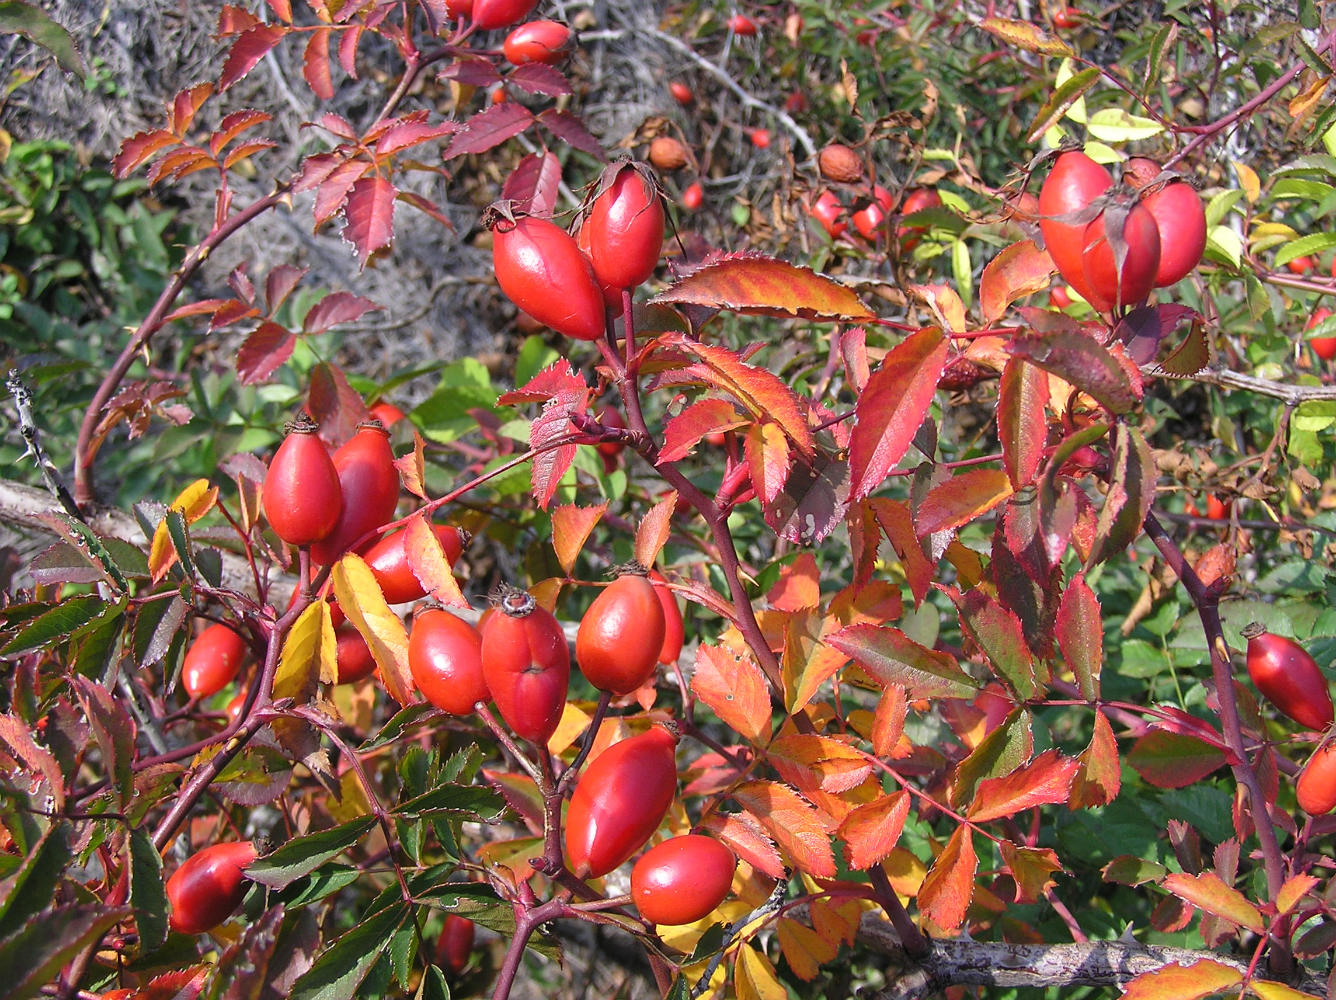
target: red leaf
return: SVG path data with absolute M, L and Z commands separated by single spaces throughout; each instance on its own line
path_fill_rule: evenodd
M 507 82 L 527 92 L 552 97 L 566 96 L 573 93 L 571 86 L 565 76 L 550 66 L 537 62 L 522 65 L 511 71 L 507 77 Z
M 307 312 L 303 320 L 303 332 L 309 334 L 317 334 L 325 332 L 335 326 L 355 321 L 368 312 L 380 310 L 380 306 L 370 300 L 345 291 L 329 293 Z
M 1094 541 L 1086 565 L 1092 566 L 1121 552 L 1137 538 L 1155 497 L 1158 469 L 1149 445 L 1139 429 L 1120 423 L 1115 427 L 1110 486 L 1096 524 Z
M 749 655 L 741 655 L 727 648 L 702 644 L 698 648 L 695 670 L 690 683 L 691 691 L 724 722 L 748 740 L 759 742 L 767 738 L 771 730 L 771 708 L 769 691 L 764 675 Z
M 272 269 L 267 276 L 265 282 L 266 304 L 269 315 L 273 315 L 296 287 L 308 269 L 290 265 L 279 265 Z
M 754 420 L 778 425 L 803 455 L 812 455 L 814 442 L 798 397 L 788 385 L 768 369 L 745 364 L 736 351 L 697 342 L 675 332 L 665 334 L 661 339 L 662 345 L 695 354 L 703 364 L 690 367 L 690 372 L 732 396 L 747 410 Z
M 963 595 L 953 587 L 942 588 L 956 605 L 962 630 L 978 646 L 997 675 L 1003 679 L 1022 701 L 1037 693 L 1035 661 L 1026 642 L 1022 626 L 1017 616 L 978 586 Z
M 234 300 L 228 300 L 213 312 L 210 323 L 210 331 L 220 329 L 233 324 L 243 319 L 248 319 L 258 315 L 258 311 L 245 302 Z
M 1012 356 L 1026 359 L 1084 391 L 1115 414 L 1126 414 L 1139 403 L 1145 393 L 1139 369 L 1128 357 L 1120 344 L 1102 345 L 1084 330 L 1071 331 L 1053 331 L 1038 335 L 1016 335 L 1007 345 Z
M 263 321 L 257 329 L 248 336 L 238 352 L 237 369 L 242 384 L 250 385 L 265 381 L 286 361 L 293 351 L 296 341 L 292 334 L 285 327 L 271 321 Z
M 915 530 L 911 514 L 906 503 L 882 498 L 872 498 L 866 502 L 870 507 L 878 525 L 895 551 L 916 603 L 920 604 L 929 591 L 933 577 L 935 560 L 931 560 L 924 551 L 921 539 Z
M 713 833 L 733 850 L 736 855 L 761 873 L 772 878 L 782 878 L 785 874 L 784 866 L 771 840 L 754 817 L 746 813 L 727 813 L 713 812 L 702 820 L 700 825 L 703 830 Z
M 974 822 L 983 822 L 1013 815 L 1018 812 L 1045 804 L 1066 802 L 1078 764 L 1076 759 L 1063 756 L 1054 748 L 1042 753 L 1031 762 L 1002 777 L 985 779 L 979 783 L 969 809 L 969 818 Z
M 876 489 L 906 453 L 928 411 L 947 357 L 947 340 L 941 330 L 929 327 L 912 335 L 892 349 L 869 379 L 856 404 L 850 449 L 851 496 L 860 500 Z
M 363 25 L 353 25 L 342 32 L 338 45 L 338 59 L 342 68 L 348 76 L 355 80 L 359 78 L 356 69 L 356 62 L 357 50 L 365 29 Z M 350 5 L 349 12 L 356 10 L 355 6 Z
M 224 91 L 242 78 L 271 50 L 288 34 L 287 29 L 275 25 L 257 24 L 242 32 L 237 38 L 228 54 L 219 82 L 219 91 Z
M 789 786 L 774 781 L 753 781 L 742 784 L 733 790 L 732 797 L 748 812 L 752 814 L 798 870 L 818 878 L 834 878 L 837 872 L 827 829 L 816 809 Z
M 462 129 L 456 133 L 443 154 L 443 159 L 447 162 L 462 155 L 484 152 L 525 131 L 533 123 L 533 115 L 526 109 L 514 101 L 494 105 L 469 119 Z
M 434 124 L 427 123 L 424 112 L 407 116 L 391 125 L 377 141 L 375 151 L 377 157 L 392 154 L 434 139 L 457 132 L 460 127 L 459 122 L 445 121 Z
M 119 178 L 124 178 L 137 167 L 165 148 L 175 145 L 180 141 L 176 135 L 165 129 L 142 131 L 125 140 L 113 163 L 115 175 Z
M 824 642 L 852 657 L 867 674 L 883 686 L 902 685 L 913 699 L 947 697 L 972 698 L 980 685 L 961 668 L 950 654 L 930 649 L 915 642 L 897 628 L 864 623 L 849 626 L 827 637 Z
M 571 414 L 586 412 L 588 395 L 583 393 L 577 398 L 567 396 L 551 399 L 544 407 L 541 415 L 530 423 L 529 447 L 537 452 L 532 462 L 531 478 L 533 495 L 542 510 L 547 509 L 563 477 L 575 458 L 578 446 L 573 443 L 550 447 L 554 443 L 570 436 L 572 431 Z
M 1159 788 L 1182 788 L 1196 783 L 1226 763 L 1225 754 L 1215 747 L 1193 736 L 1161 730 L 1155 730 L 1138 739 L 1127 756 L 1127 763 L 1146 780 Z
M 1099 680 L 1102 664 L 1103 637 L 1101 611 L 1097 597 L 1085 581 L 1084 574 L 1077 572 L 1064 593 L 1056 615 L 1055 634 L 1063 658 L 1074 674 L 1084 698 L 1093 701 L 1099 696 Z
M 502 394 L 498 399 L 498 405 L 514 405 L 531 402 L 542 402 L 561 397 L 588 397 L 589 389 L 582 377 L 575 372 L 568 360 L 559 360 L 538 372 L 526 385 Z
M 424 516 L 420 514 L 410 519 L 404 530 L 406 534 L 405 551 L 410 568 L 414 575 L 433 598 L 441 604 L 468 607 L 468 602 L 462 594 L 440 541 Z
M 1071 809 L 1094 807 L 1104 805 L 1116 798 L 1121 784 L 1120 763 L 1115 738 L 1108 720 L 1102 711 L 1097 709 L 1090 743 L 1078 759 L 1080 765 L 1073 782 L 1069 803 Z
M 318 228 L 343 209 L 349 193 L 357 182 L 372 169 L 372 165 L 364 160 L 348 160 L 338 164 L 318 183 L 313 211 L 314 227 Z
M 537 119 L 540 124 L 560 140 L 600 161 L 606 160 L 606 156 L 599 141 L 589 132 L 580 118 L 570 112 L 547 109 L 539 114 Z
M 335 93 L 331 73 L 329 44 L 332 28 L 325 26 L 319 26 L 311 34 L 303 55 L 303 76 L 314 94 L 322 100 L 328 101 L 333 99 Z
M 661 462 L 676 462 L 690 454 L 702 438 L 711 433 L 746 426 L 731 403 L 720 398 L 706 398 L 692 404 L 665 423 L 663 445 L 658 455 Z
M 676 508 L 678 497 L 676 491 L 670 491 L 667 495 L 660 499 L 642 519 L 637 528 L 634 547 L 634 554 L 637 562 L 646 567 L 652 567 L 657 559 L 671 532 L 673 515 Z
M 247 130 L 271 120 L 272 116 L 264 112 L 252 109 L 243 109 L 231 113 L 224 117 L 218 128 L 211 135 L 209 141 L 210 150 L 214 156 L 218 155 L 225 146 Z
M 343 231 L 344 238 L 353 244 L 363 268 L 371 254 L 389 245 L 393 237 L 393 211 L 397 191 L 391 182 L 381 176 L 369 175 L 357 181 L 349 192 L 345 209 L 346 224 Z
M 871 319 L 873 315 L 850 288 L 810 269 L 756 253 L 737 253 L 722 256 L 707 262 L 650 302 L 694 305 L 758 315 L 836 320 Z
M 1048 378 L 1043 370 L 1017 358 L 1010 358 L 1005 366 L 1001 377 L 997 419 L 1004 465 L 1013 485 L 1019 489 L 1033 480 L 1039 468 L 1047 440 L 1047 426 L 1045 407 L 1049 393 Z
M 486 59 L 461 57 L 449 63 L 438 75 L 438 79 L 446 79 L 453 80 L 463 85 L 484 88 L 490 87 L 502 78 L 492 62 Z
M 916 530 L 920 536 L 929 536 L 942 531 L 953 530 L 985 514 L 1008 499 L 1014 492 L 1006 472 L 999 469 L 978 468 L 956 475 L 930 490 L 919 507 L 915 519 Z
M 180 91 L 176 94 L 168 111 L 168 126 L 178 137 L 183 139 L 190 128 L 199 110 L 205 102 L 214 92 L 214 84 L 204 83 Z
M 227 155 L 222 164 L 224 170 L 229 170 L 239 163 L 262 151 L 276 147 L 277 143 L 272 140 L 263 138 L 251 140 L 236 147 Z
M 918 905 L 923 917 L 941 931 L 948 932 L 956 930 L 963 923 L 973 892 L 977 861 L 969 826 L 957 826 L 947 844 L 924 879 L 918 894 Z
M 312 417 L 320 424 L 319 433 L 322 439 L 336 445 L 341 444 L 353 435 L 358 423 L 365 419 L 367 412 L 362 396 L 350 387 L 342 370 L 326 361 L 318 364 L 311 370 L 307 407 Z
M 988 325 L 995 323 L 1005 312 L 1008 305 L 1017 299 L 1047 288 L 1055 265 L 1048 253 L 1038 248 L 1034 242 L 1026 240 L 1007 246 L 985 266 L 980 280 L 979 299 L 984 321 Z
M 911 803 L 908 792 L 902 789 L 881 796 L 872 802 L 858 806 L 847 815 L 839 827 L 838 836 L 845 842 L 847 859 L 850 869 L 865 870 L 883 861 L 894 848 L 903 829 Z
M 558 197 L 561 178 L 561 163 L 555 155 L 547 151 L 525 155 L 504 182 L 501 196 L 502 200 L 512 202 L 516 210 L 523 213 L 544 218 L 550 217 Z
M 230 4 L 224 6 L 220 14 L 217 33 L 221 37 L 226 37 L 240 33 L 261 22 L 257 17 L 244 9 Z
M 359 139 L 356 129 L 342 116 L 333 112 L 326 112 L 320 117 L 319 125 L 336 137 L 345 140 L 350 143 L 357 143 Z
M 193 146 L 173 150 L 153 165 L 148 172 L 147 179 L 151 186 L 164 179 L 179 179 L 195 172 L 215 166 L 215 161 L 204 149 Z

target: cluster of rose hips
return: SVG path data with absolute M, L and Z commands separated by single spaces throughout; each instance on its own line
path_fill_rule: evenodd
M 1257 689 L 1286 716 L 1314 732 L 1327 734 L 1333 723 L 1333 703 L 1326 679 L 1313 657 L 1294 640 L 1267 632 L 1259 623 L 1253 623 L 1242 631 L 1247 641 L 1246 660 L 1248 673 Z M 1298 805 L 1311 816 L 1325 815 L 1336 808 L 1336 739 L 1327 739 L 1313 754 L 1298 778 L 1296 789 Z
M 1200 262 L 1206 243 L 1206 220 L 1200 197 L 1190 184 L 1163 170 L 1152 159 L 1132 158 L 1123 165 L 1121 181 L 1117 184 L 1109 170 L 1079 150 L 1060 152 L 1039 193 L 1038 206 L 1044 245 L 1063 279 L 1097 310 L 1106 313 L 1135 306 L 1145 300 L 1153 288 L 1170 286 L 1189 274 Z
M 852 148 L 840 143 L 829 143 L 818 154 L 818 167 L 822 177 L 835 186 L 822 188 L 806 209 L 832 240 L 861 238 L 870 242 L 885 241 L 888 235 L 886 227 L 888 218 L 894 214 L 905 217 L 942 204 L 941 196 L 932 188 L 920 187 L 909 190 L 896 211 L 892 193 L 881 185 L 866 185 L 864 162 Z M 909 222 L 899 222 L 895 231 L 901 248 L 907 252 L 915 247 L 926 226 Z M 836 192 L 850 192 L 852 200 L 847 200 Z

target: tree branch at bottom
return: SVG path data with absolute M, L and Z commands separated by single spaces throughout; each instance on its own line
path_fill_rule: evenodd
M 1080 944 L 1027 945 L 957 939 L 932 940 L 930 953 L 920 961 L 908 957 L 892 927 L 874 914 L 866 914 L 859 929 L 858 942 L 870 951 L 888 957 L 887 987 L 869 996 L 876 1000 L 926 1000 L 950 985 L 1006 987 L 1037 987 L 1074 986 L 1121 987 L 1134 977 L 1172 965 L 1188 966 L 1204 959 L 1233 968 L 1247 975 L 1247 962 L 1211 951 L 1148 945 L 1126 940 L 1096 941 Z M 1327 996 L 1324 983 L 1312 978 L 1298 987 L 1319 996 Z

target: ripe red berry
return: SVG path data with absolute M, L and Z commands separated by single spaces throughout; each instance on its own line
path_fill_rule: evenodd
M 748 135 L 753 146 L 759 149 L 765 149 L 769 147 L 771 143 L 771 134 L 769 130 L 764 128 L 757 128 L 751 130 Z
M 1292 273 L 1297 274 L 1304 274 L 1313 270 L 1315 262 L 1312 256 L 1300 256 L 1289 260 L 1286 264 L 1287 269 Z
M 665 628 L 663 609 L 655 589 L 642 570 L 622 574 L 598 595 L 581 619 L 576 640 L 576 659 L 582 673 L 595 688 L 618 695 L 628 694 L 638 689 L 652 677 L 664 642 Z
M 1325 676 L 1311 655 L 1294 640 L 1266 632 L 1260 624 L 1254 623 L 1244 629 L 1243 635 L 1248 641 L 1246 660 L 1249 675 L 1260 692 L 1288 717 L 1311 730 L 1324 731 L 1333 724 L 1333 705 Z
M 848 230 L 848 222 L 844 219 L 845 208 L 836 195 L 830 189 L 823 189 L 809 208 L 809 214 L 818 221 L 829 236 L 836 240 Z
M 735 34 L 741 36 L 753 36 L 757 34 L 757 24 L 750 18 L 741 14 L 735 14 L 730 17 L 727 22 L 727 27 Z
M 604 173 L 600 188 L 581 230 L 587 236 L 594 273 L 600 282 L 618 289 L 635 288 L 653 273 L 662 251 L 665 228 L 665 215 L 661 199 L 651 176 L 644 166 L 626 162 L 612 167 Z
M 447 914 L 437 945 L 437 961 L 444 972 L 453 977 L 459 976 L 467 966 L 472 951 L 475 934 L 475 924 L 470 920 L 457 914 Z
M 666 815 L 676 789 L 675 738 L 657 725 L 646 732 L 615 743 L 593 759 L 577 783 L 569 805 L 565 833 L 566 859 L 572 870 L 579 877 L 600 877 L 620 866 L 645 844 Z
M 482 665 L 482 636 L 474 626 L 443 609 L 430 608 L 414 616 L 409 638 L 408 659 L 415 685 L 430 703 L 454 716 L 470 715 L 478 702 L 491 700 Z
M 1073 300 L 1065 287 L 1061 286 L 1052 286 L 1049 291 L 1049 296 L 1050 302 L 1056 309 L 1065 309 L 1071 305 Z
M 580 250 L 574 238 L 549 220 L 523 215 L 513 222 L 503 218 L 493 228 L 493 265 L 498 282 L 504 294 L 519 308 L 539 322 L 564 335 L 583 340 L 595 340 L 604 334 L 604 299 L 591 264 Z
M 1082 152 L 1070 151 L 1060 154 L 1041 188 L 1039 198 L 1040 228 L 1048 252 L 1061 276 L 1088 301 L 1092 300 L 1082 264 L 1085 231 L 1090 221 L 1085 212 L 1094 200 L 1113 186 L 1112 177 L 1106 169 Z
M 715 909 L 729 893 L 737 861 L 732 851 L 719 841 L 705 835 L 689 834 L 668 839 L 646 851 L 633 866 L 631 878 L 631 896 L 641 916 L 654 924 L 681 925 L 699 920 Z
M 388 429 L 405 418 L 406 414 L 398 406 L 383 400 L 371 406 L 368 412 L 370 418 L 377 420 Z
M 1308 342 L 1314 351 L 1321 359 L 1329 361 L 1336 357 L 1336 336 L 1310 338 Z M 1311 330 L 1330 318 L 1333 314 L 1331 309 L 1322 307 L 1314 311 L 1304 329 Z
M 335 629 L 336 648 L 337 683 L 342 684 L 351 683 L 369 676 L 375 671 L 377 664 L 366 641 L 359 631 L 351 625 L 345 625 Z
M 693 182 L 683 191 L 682 200 L 683 207 L 690 211 L 696 211 L 702 206 L 704 198 L 704 193 L 702 185 L 698 182 Z
M 1053 23 L 1055 27 L 1064 30 L 1069 30 L 1078 27 L 1081 22 L 1081 14 L 1077 7 L 1067 6 L 1058 10 L 1053 16 Z
M 563 631 L 554 616 L 523 591 L 511 590 L 502 599 L 496 612 L 489 617 L 482 634 L 481 657 L 486 685 L 503 719 L 516 734 L 537 744 L 545 744 L 555 731 L 563 711 L 569 682 L 569 651 Z
M 505 27 L 525 19 L 530 15 L 537 4 L 536 0 L 472 0 L 472 20 L 479 29 L 488 30 Z
M 518 26 L 508 35 L 503 44 L 503 51 L 506 59 L 516 66 L 531 63 L 551 64 L 560 60 L 565 54 L 571 42 L 571 31 L 566 25 L 550 20 L 536 20 Z
M 656 570 L 651 570 L 650 577 L 662 608 L 665 624 L 664 639 L 657 658 L 659 663 L 669 665 L 676 663 L 681 654 L 684 638 L 683 618 L 676 599 L 665 578 Z
M 1122 224 L 1121 240 L 1126 252 L 1120 263 L 1115 248 L 1116 239 L 1105 230 L 1123 206 L 1113 204 L 1090 223 L 1085 231 L 1082 263 L 1086 282 L 1091 294 L 1087 300 L 1102 312 L 1135 305 L 1145 299 L 1154 287 L 1160 258 L 1160 242 L 1155 218 L 1140 204 L 1134 204 L 1126 209 Z
M 387 431 L 375 421 L 359 426 L 353 436 L 335 451 L 333 458 L 345 504 L 334 531 L 325 539 L 311 546 L 311 559 L 323 566 L 338 560 L 353 543 L 393 519 L 400 492 L 400 481 Z M 373 537 L 362 544 L 363 552 L 376 542 Z
M 900 208 L 900 216 L 909 216 L 926 209 L 942 205 L 942 198 L 934 188 L 921 187 L 910 190 Z M 927 227 L 921 223 L 911 223 L 901 222 L 897 227 L 897 235 L 904 250 L 912 251 L 919 241 L 919 236 Z
M 408 535 L 404 528 L 383 536 L 366 552 L 364 557 L 382 591 L 388 604 L 398 604 L 417 600 L 425 596 L 426 589 L 412 570 L 406 546 Z M 441 544 L 448 561 L 453 566 L 461 554 L 464 536 L 460 529 L 450 525 L 432 524 L 432 530 Z
M 248 886 L 242 870 L 254 861 L 257 855 L 253 843 L 247 841 L 218 844 L 203 848 L 184 862 L 166 882 L 166 892 L 170 907 L 170 928 L 184 934 L 198 934 L 210 930 L 224 922 L 241 904 Z
M 315 434 L 316 426 L 304 413 L 292 424 L 269 465 L 262 488 L 262 501 L 266 517 L 280 539 L 292 545 L 308 545 L 326 538 L 335 528 L 344 504 L 337 471 L 324 445 Z
M 689 105 L 694 99 L 694 94 L 691 88 L 686 84 L 680 81 L 672 81 L 669 85 L 670 92 L 675 101 L 684 106 Z
M 1336 809 L 1336 741 L 1328 741 L 1314 752 L 1297 780 L 1296 789 L 1298 805 L 1311 816 L 1322 816 Z
M 236 676 L 247 654 L 247 645 L 238 633 L 225 624 L 217 623 L 208 626 L 192 643 L 186 653 L 182 667 L 182 684 L 192 698 L 200 699 L 209 697 L 225 688 Z

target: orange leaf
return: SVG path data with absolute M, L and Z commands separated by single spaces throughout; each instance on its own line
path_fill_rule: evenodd
M 838 942 L 829 941 L 811 927 L 790 918 L 781 918 L 777 921 L 776 930 L 780 949 L 791 971 L 803 981 L 812 981 L 817 977 L 823 965 L 832 961 L 838 953 Z
M 657 559 L 671 532 L 672 518 L 678 499 L 676 491 L 670 491 L 646 514 L 637 528 L 634 551 L 636 561 L 646 568 L 652 567 Z
M 1055 265 L 1048 253 L 1028 239 L 1006 247 L 985 266 L 980 281 L 979 301 L 985 323 L 991 325 L 1003 315 L 1012 301 L 1047 288 Z
M 907 792 L 901 789 L 853 809 L 845 818 L 836 833 L 845 842 L 847 859 L 851 869 L 864 870 L 882 862 L 894 848 L 903 829 L 911 803 Z
M 1243 979 L 1243 973 L 1237 969 L 1209 959 L 1204 959 L 1185 966 L 1175 964 L 1133 977 L 1124 988 L 1121 1000 L 1197 1000 L 1238 985 Z
M 878 497 L 868 500 L 878 525 L 896 553 L 916 604 L 921 604 L 931 585 L 933 578 L 935 559 L 930 559 L 924 551 L 919 535 L 915 531 L 912 516 L 906 503 Z
M 824 682 L 848 662 L 848 656 L 821 641 L 823 637 L 838 626 L 838 622 L 821 616 L 816 609 L 803 613 L 793 612 L 785 631 L 783 655 L 781 665 L 786 709 L 791 715 L 806 706 Z
M 407 660 L 408 637 L 403 621 L 389 607 L 380 588 L 365 561 L 355 553 L 347 553 L 333 568 L 331 577 L 339 606 L 366 641 L 380 670 L 380 674 L 390 695 L 403 706 L 412 700 L 414 688 Z
M 650 302 L 688 304 L 760 315 L 814 319 L 849 320 L 872 319 L 874 315 L 850 288 L 812 270 L 759 254 L 739 253 L 722 256 L 703 265 Z
M 406 525 L 405 551 L 410 569 L 430 595 L 443 604 L 464 607 L 469 607 L 453 575 L 451 565 L 439 539 L 424 516 L 420 514 L 411 518 Z
M 744 442 L 745 453 L 752 485 L 758 498 L 767 506 L 772 504 L 787 482 L 792 466 L 787 438 L 778 426 L 768 423 L 759 423 L 748 426 Z
M 745 364 L 735 351 L 700 343 L 676 332 L 665 334 L 661 339 L 661 345 L 694 354 L 703 363 L 692 367 L 690 371 L 732 396 L 746 409 L 753 419 L 778 425 L 804 455 L 812 455 L 814 444 L 799 398 L 788 385 L 768 369 Z
M 745 425 L 732 404 L 722 398 L 707 398 L 694 403 L 665 423 L 663 444 L 658 456 L 661 462 L 676 462 L 692 452 L 701 439 L 710 433 L 734 429 Z
M 1313 876 L 1307 875 L 1296 875 L 1286 880 L 1277 896 L 1276 905 L 1279 913 L 1283 914 L 1292 910 L 1305 895 L 1319 884 L 1320 880 Z
M 171 504 L 170 509 L 181 513 L 187 525 L 194 524 L 212 510 L 217 500 L 219 490 L 206 479 L 199 479 L 187 486 Z M 153 583 L 159 582 L 178 558 L 165 519 L 156 526 L 152 541 L 148 563 Z
M 907 717 L 907 691 L 904 686 L 897 684 L 888 684 L 884 688 L 875 711 L 871 738 L 874 751 L 878 756 L 895 756 L 895 751 L 902 738 Z
M 771 607 L 784 611 L 795 611 L 817 607 L 820 602 L 819 570 L 814 556 L 810 553 L 802 553 L 792 562 L 781 566 L 778 579 L 767 595 L 767 599 Z
M 751 741 L 762 742 L 769 736 L 771 729 L 770 695 L 764 675 L 750 656 L 742 656 L 726 648 L 703 644 L 698 647 L 696 666 L 690 685 L 692 692 L 726 724 Z
M 815 808 L 789 786 L 771 781 L 751 781 L 733 790 L 733 798 L 757 819 L 769 835 L 799 870 L 818 878 L 833 878 L 837 872 L 827 830 Z
M 905 455 L 928 411 L 947 358 L 948 341 L 940 329 L 928 327 L 910 336 L 890 351 L 870 378 L 857 403 L 850 445 L 850 497 L 860 500 L 876 489 Z
M 766 752 L 782 777 L 806 795 L 817 791 L 838 794 L 857 787 L 872 774 L 872 766 L 864 754 L 849 744 L 833 737 L 802 733 L 792 733 L 779 737 L 771 743 Z
M 1235 924 L 1262 934 L 1266 928 L 1266 922 L 1257 908 L 1242 893 L 1228 885 L 1214 872 L 1207 871 L 1197 875 L 1178 873 L 1168 875 L 1163 881 L 1163 887 L 1174 895 L 1205 911 Z
M 862 907 L 857 899 L 835 897 L 831 898 L 814 897 L 809 904 L 809 914 L 814 930 L 825 939 L 843 943 L 850 947 L 854 946 L 861 921 Z
M 418 431 L 414 429 L 414 449 L 394 460 L 395 465 L 405 489 L 415 496 L 423 500 L 429 500 L 425 488 L 425 467 L 424 442 Z
M 830 636 L 826 641 L 835 648 L 851 656 L 874 680 L 883 685 L 898 684 L 905 687 L 912 698 L 955 697 L 971 698 L 980 685 L 962 669 L 949 653 L 930 649 L 915 642 L 895 627 L 866 624 L 849 626 Z
M 953 530 L 983 515 L 1008 499 L 1015 492 L 1006 471 L 980 467 L 954 476 L 930 490 L 918 508 L 915 518 L 916 531 L 921 536 L 929 536 L 942 531 Z
M 977 860 L 969 828 L 963 825 L 957 827 L 924 879 L 918 894 L 918 904 L 923 916 L 941 931 L 950 932 L 958 929 L 963 922 L 973 894 Z
M 1033 480 L 1039 468 L 1047 441 L 1047 426 L 1045 408 L 1049 393 L 1047 373 L 1021 359 L 1013 358 L 1006 363 L 1001 376 L 997 420 L 1004 465 L 1013 485 L 1019 489 Z
M 1063 756 L 1054 748 L 1042 753 L 1031 762 L 1002 777 L 986 779 L 979 783 L 969 810 L 971 821 L 982 822 L 1007 816 L 1039 805 L 1066 801 L 1078 763 L 1076 759 Z
M 701 821 L 700 826 L 703 830 L 713 833 L 722 841 L 728 844 L 737 856 L 765 875 L 774 878 L 784 877 L 785 871 L 784 866 L 774 845 L 755 818 L 747 813 L 724 813 L 714 812 Z
M 574 504 L 560 505 L 554 508 L 551 515 L 553 544 L 560 566 L 568 575 L 572 572 L 575 561 L 593 529 L 606 511 L 608 506 L 607 502 L 591 507 L 580 507 Z
M 1074 778 L 1068 805 L 1073 809 L 1105 805 L 1116 797 L 1120 789 L 1121 774 L 1116 741 L 1110 723 L 1102 711 L 1096 710 L 1091 742 L 1078 759 L 1080 765 Z
M 1005 839 L 1000 844 L 1002 858 L 1016 882 L 1021 894 L 1021 901 L 1029 903 L 1036 902 L 1046 889 L 1053 884 L 1052 873 L 1064 870 L 1054 850 L 1047 848 L 1020 847 Z

